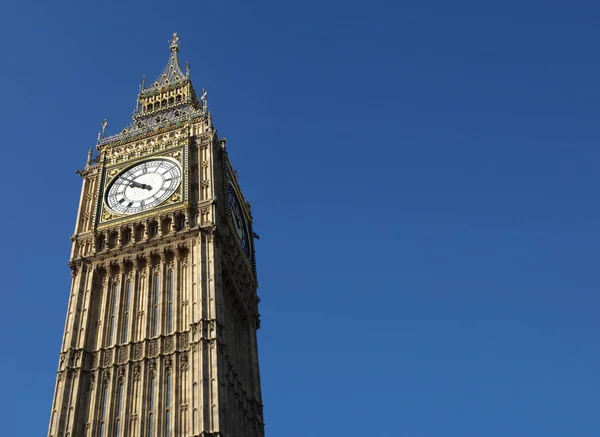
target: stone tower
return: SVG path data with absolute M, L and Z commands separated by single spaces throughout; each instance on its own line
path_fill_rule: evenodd
M 78 172 L 83 182 L 70 259 L 72 281 L 48 435 L 52 437 L 263 437 L 264 433 L 256 333 L 260 325 L 250 203 L 246 202 L 228 158 L 225 138 L 219 139 L 208 108 L 204 89 L 199 100 L 189 77 L 189 67 L 183 73 L 178 62 L 179 39 L 175 33 L 170 45 L 170 58 L 164 71 L 150 87 L 142 81 L 132 123 L 116 135 L 105 137 L 105 122 L 97 141 L 98 156 L 94 159 L 90 148 L 86 167 Z

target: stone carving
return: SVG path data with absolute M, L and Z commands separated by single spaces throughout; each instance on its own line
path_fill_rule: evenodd
M 109 350 L 105 352 L 105 353 L 103 362 L 104 366 L 108 366 L 112 364 L 113 355 L 113 351 L 111 350 Z
M 150 356 L 154 356 L 156 354 L 157 350 L 157 344 L 156 340 L 151 340 L 149 346 L 149 354 Z
M 124 363 L 127 359 L 127 352 L 128 352 L 126 347 L 122 347 L 119 351 L 119 357 L 118 359 L 119 363 Z
M 141 358 L 142 354 L 142 345 L 140 344 L 136 344 L 134 348 L 134 358 L 135 360 L 139 360 Z
M 99 354 L 98 352 L 94 352 L 93 355 L 92 363 L 92 367 L 94 368 L 98 366 L 99 358 Z
M 139 381 L 141 372 L 141 366 L 138 364 L 134 366 L 133 373 L 133 377 L 135 381 Z
M 172 340 L 171 338 L 167 338 L 165 339 L 164 348 L 165 352 L 168 353 L 172 351 Z
M 95 375 L 93 374 L 91 374 L 89 380 L 89 391 L 92 391 L 94 389 L 95 383 Z
M 188 355 L 187 353 L 183 353 L 181 356 L 181 370 L 184 371 L 188 369 Z
M 189 344 L 189 337 L 187 332 L 185 332 L 181 334 L 181 346 L 183 347 L 187 347 Z

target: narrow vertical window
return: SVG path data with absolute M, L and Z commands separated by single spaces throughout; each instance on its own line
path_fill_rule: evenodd
M 149 407 L 148 422 L 148 432 L 147 437 L 153 437 L 153 421 L 154 399 L 154 392 L 155 380 L 153 376 L 150 381 Z
M 117 302 L 118 284 L 115 280 L 112 287 L 112 295 L 110 320 L 109 337 L 109 341 L 108 346 L 113 345 L 115 321 Z
M 122 336 L 122 343 L 127 343 L 128 339 L 129 321 L 130 304 L 131 294 L 131 281 L 127 279 L 126 286 L 123 317 L 124 317 Z
M 153 306 L 152 315 L 153 319 L 152 336 L 158 336 L 158 328 L 159 316 L 158 312 L 159 292 L 159 275 L 155 274 L 154 278 L 153 293 Z
M 164 437 L 170 437 L 170 430 L 171 426 L 170 421 L 171 415 L 170 417 L 171 385 L 171 375 L 168 371 L 166 378 L 166 401 L 165 424 L 165 430 Z
M 117 409 L 116 414 L 115 433 L 115 437 L 120 437 L 120 429 L 122 410 L 123 385 L 123 384 L 122 380 L 119 384 L 118 390 Z
M 104 437 L 105 433 L 105 425 L 106 409 L 107 405 L 108 389 L 108 385 L 104 385 L 102 402 L 101 415 L 101 419 L 99 437 Z
M 173 271 L 169 269 L 167 286 L 168 288 L 168 333 L 173 333 Z

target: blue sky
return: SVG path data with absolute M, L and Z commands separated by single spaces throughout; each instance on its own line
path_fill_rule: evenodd
M 228 149 L 255 217 L 262 320 L 259 341 L 267 436 L 376 435 L 382 437 L 583 437 L 600 435 L 599 263 L 600 65 L 600 9 L 594 1 L 482 1 L 359 2 L 355 1 L 253 2 L 50 2 L 5 0 L 0 7 L 2 166 L 0 184 L 4 189 L 0 227 L 4 230 L 0 258 L 3 279 L 0 328 L 5 334 L 2 344 L 0 410 L 4 436 L 37 436 L 46 433 L 70 282 L 67 264 L 80 187 L 75 170 L 82 167 L 104 118 L 109 118 L 108 133 L 116 133 L 129 122 L 142 73 L 153 81 L 168 60 L 168 40 L 175 30 L 182 37 L 181 60 L 189 60 L 195 89 L 206 88 L 216 127 L 228 140 Z

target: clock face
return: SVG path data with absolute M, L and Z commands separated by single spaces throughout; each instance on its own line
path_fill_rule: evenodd
M 250 244 L 247 225 L 243 215 L 239 199 L 235 190 L 232 184 L 229 185 L 229 194 L 228 199 L 232 222 L 241 246 L 247 258 L 250 259 L 251 255 Z
M 175 161 L 161 158 L 155 158 L 135 165 L 116 177 L 107 189 L 105 201 L 108 207 L 115 212 L 122 214 L 132 214 L 142 212 L 159 205 L 168 199 L 175 191 L 181 183 L 181 169 Z

